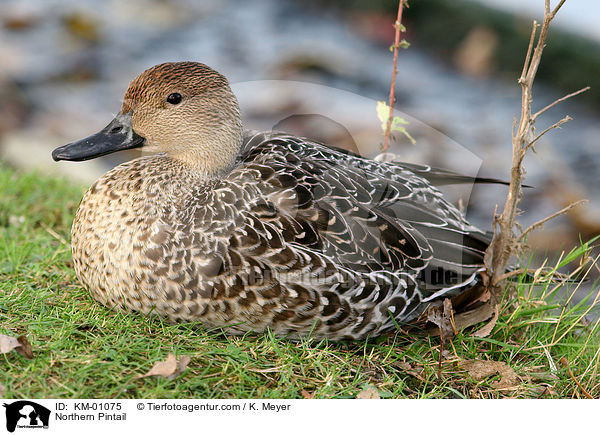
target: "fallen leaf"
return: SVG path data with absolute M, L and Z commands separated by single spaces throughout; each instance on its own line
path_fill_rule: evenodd
M 16 338 L 20 345 L 20 346 L 15 349 L 18 353 L 28 359 L 32 359 L 33 355 L 32 346 L 24 335 L 22 335 Z
M 412 367 L 410 363 L 401 361 L 396 363 L 396 366 L 406 371 L 412 370 Z
M 499 315 L 499 310 L 497 304 L 494 310 L 494 314 L 492 318 L 488 323 L 478 330 L 471 334 L 472 336 L 477 337 L 483 338 L 486 337 L 490 335 L 498 319 Z
M 30 344 L 25 336 L 13 337 L 1 334 L 0 335 L 0 353 L 7 353 L 14 350 L 21 355 L 29 359 L 33 358 L 32 348 Z
M 448 299 L 444 299 L 443 306 L 434 306 L 429 309 L 427 317 L 427 320 L 434 324 L 438 327 L 441 338 L 444 343 L 449 343 L 456 334 L 456 329 L 454 324 L 452 302 Z
M 474 309 L 455 315 L 455 318 L 454 318 L 457 329 L 461 330 L 473 325 L 480 323 L 489 319 L 494 315 L 494 306 L 491 300 L 488 301 Z
M 498 374 L 501 376 L 501 379 L 491 384 L 494 388 L 502 389 L 514 387 L 520 383 L 516 372 L 504 362 L 480 360 L 466 360 L 459 363 L 461 368 L 465 369 L 472 378 L 476 381 L 480 381 L 488 377 Z
M 301 394 L 304 399 L 313 399 L 314 397 L 314 393 L 311 393 L 304 389 L 302 391 L 301 389 Z
M 488 302 L 491 298 L 491 293 L 490 291 L 486 289 L 479 297 L 472 302 L 472 303 L 479 302 Z
M 559 395 L 553 388 L 548 386 L 545 389 L 544 395 L 547 395 L 553 398 L 555 398 L 559 397 Z
M 462 312 L 467 311 L 471 309 L 476 305 L 486 302 L 491 298 L 491 293 L 483 286 L 477 285 L 457 295 L 452 298 L 452 302 L 453 306 L 457 312 Z
M 23 216 L 18 216 L 11 215 L 8 219 L 9 226 L 19 227 L 22 226 L 25 221 L 25 217 Z
M 134 379 L 138 379 L 153 376 L 159 376 L 170 380 L 175 378 L 181 374 L 186 368 L 191 358 L 188 356 L 182 356 L 178 362 L 173 354 L 169 354 L 166 360 L 155 363 L 151 370 L 145 374 L 136 376 Z
M 409 363 L 404 361 L 400 361 L 395 363 L 396 366 L 401 369 L 407 374 L 412 376 L 415 377 L 420 380 L 425 381 L 422 377 L 421 374 L 423 371 L 421 368 L 421 372 L 418 372 L 416 368 L 414 367 Z
M 356 398 L 359 399 L 380 399 L 380 397 L 378 391 L 373 387 L 369 387 L 357 394 Z
M 7 353 L 18 347 L 22 346 L 21 345 L 17 339 L 13 337 L 1 334 L 0 335 L 0 353 Z

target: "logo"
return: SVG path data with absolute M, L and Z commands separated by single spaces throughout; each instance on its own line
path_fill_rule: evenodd
M 7 404 L 2 404 L 6 409 L 6 425 L 8 432 L 14 432 L 16 428 L 48 428 L 51 411 L 43 406 L 31 401 L 22 400 Z

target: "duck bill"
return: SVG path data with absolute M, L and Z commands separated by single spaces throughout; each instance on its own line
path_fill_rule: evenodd
M 99 132 L 84 139 L 70 143 L 55 149 L 52 153 L 52 156 L 55 161 L 63 160 L 76 161 L 82 161 L 91 159 L 115 152 L 128 149 L 137 148 L 143 146 L 145 139 L 134 132 L 131 124 L 132 112 L 128 112 L 130 113 L 117 115 L 106 127 Z

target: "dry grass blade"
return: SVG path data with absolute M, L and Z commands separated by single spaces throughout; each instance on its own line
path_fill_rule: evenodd
M 588 268 L 577 285 L 572 291 L 562 310 L 557 324 L 552 337 L 552 346 L 559 342 L 577 325 L 596 307 L 600 301 L 600 288 L 597 292 L 594 300 L 590 303 L 588 308 L 580 315 L 576 322 L 574 322 L 562 333 L 558 339 L 555 338 L 557 334 L 560 321 L 563 317 L 567 308 L 566 308 L 570 301 L 586 278 L 592 269 L 592 267 L 588 267 Z M 600 258 L 600 255 L 594 258 L 591 265 L 592 266 L 596 264 Z
M 594 384 L 593 386 L 591 381 L 596 380 L 600 386 L 600 380 L 598 377 L 598 371 L 600 367 L 600 347 L 598 347 L 594 356 L 591 360 L 588 366 L 584 371 L 583 376 L 584 376 L 593 368 L 592 372 L 590 376 L 588 376 L 589 381 L 586 388 L 590 389 L 594 388 Z M 600 317 L 596 322 L 596 323 L 593 329 L 597 331 L 598 324 L 600 321 Z
M 566 368 L 571 378 L 577 385 L 585 396 L 589 399 L 593 399 L 593 398 L 580 383 L 574 375 L 572 371 L 569 366 L 568 361 L 563 356 L 560 361 L 562 365 Z

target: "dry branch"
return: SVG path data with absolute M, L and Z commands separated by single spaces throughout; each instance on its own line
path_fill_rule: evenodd
M 568 211 L 576 205 L 573 204 L 545 219 L 538 222 L 518 236 L 514 233 L 517 226 L 518 204 L 522 195 L 521 189 L 524 177 L 523 160 L 528 149 L 533 147 L 536 142 L 549 131 L 559 127 L 572 118 L 566 116 L 546 129 L 536 136 L 534 127 L 536 118 L 543 113 L 560 102 L 583 92 L 590 88 L 585 88 L 562 97 L 533 114 L 531 109 L 532 101 L 532 88 L 540 63 L 550 24 L 552 20 L 566 0 L 561 0 L 555 8 L 551 9 L 549 0 L 545 0 L 545 8 L 544 17 L 536 43 L 536 36 L 539 24 L 534 21 L 522 72 L 518 81 L 522 91 L 520 120 L 513 126 L 512 145 L 512 164 L 509 191 L 501 215 L 494 215 L 494 235 L 491 243 L 486 252 L 484 260 L 486 268 L 484 276 L 485 284 L 491 288 L 497 290 L 501 281 L 511 275 L 506 273 L 507 265 L 511 256 L 519 246 L 519 242 L 531 231 L 550 219 Z
M 395 100 L 395 84 L 397 73 L 397 65 L 398 51 L 400 47 L 400 34 L 403 28 L 401 22 L 404 5 L 406 0 L 399 0 L 397 18 L 394 24 L 395 32 L 395 38 L 393 48 L 393 72 L 390 89 L 389 100 L 389 113 L 385 131 L 384 142 L 382 150 L 383 153 L 387 152 L 389 145 L 389 137 L 390 135 L 393 117 L 393 112 Z
M 585 87 L 567 95 L 556 100 L 552 103 L 546 106 L 534 114 L 532 115 L 532 119 L 534 122 L 537 118 L 539 116 L 545 112 L 559 103 L 564 101 L 570 98 L 580 94 L 589 90 L 591 86 L 587 86 Z
M 563 118 L 544 130 L 528 143 L 522 151 L 523 155 L 525 154 L 528 149 L 533 148 L 534 150 L 534 144 L 543 136 L 548 132 L 553 129 L 558 128 L 563 124 L 573 119 L 568 115 Z
M 524 231 L 520 235 L 517 240 L 517 242 L 522 242 L 529 233 L 534 230 L 543 226 L 543 224 L 552 219 L 566 213 L 575 207 L 588 201 L 586 200 L 580 200 L 570 204 L 562 209 L 545 218 L 538 221 L 531 225 Z

